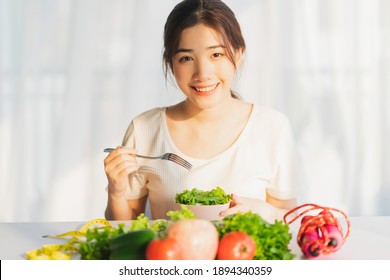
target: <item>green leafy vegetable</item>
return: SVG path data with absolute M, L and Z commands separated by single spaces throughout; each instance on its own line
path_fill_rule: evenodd
M 291 233 L 289 233 L 289 226 L 281 221 L 277 221 L 273 224 L 271 224 L 262 219 L 260 215 L 249 212 L 244 213 L 238 213 L 227 216 L 222 221 L 212 221 L 217 228 L 220 238 L 228 232 L 237 231 L 245 232 L 253 238 L 256 244 L 256 254 L 254 259 L 259 260 L 286 260 L 293 259 L 294 257 L 289 248 L 289 244 L 292 237 Z
M 123 234 L 128 231 L 125 229 L 123 224 L 119 224 L 117 228 L 107 228 L 101 229 L 95 228 L 91 229 L 86 232 L 86 240 L 79 243 L 79 251 L 82 260 L 105 260 L 109 259 L 110 251 L 110 240 L 115 237 L 121 234 Z
M 150 229 L 156 232 L 158 237 L 162 239 L 166 237 L 167 235 L 167 233 L 168 227 L 170 223 L 168 220 L 162 219 L 161 220 L 157 220 L 150 225 Z
M 124 224 L 118 224 L 118 228 L 108 228 L 100 229 L 96 228 L 90 229 L 86 232 L 86 239 L 78 242 L 78 248 L 72 244 L 75 252 L 79 252 L 82 260 L 106 260 L 110 258 L 111 251 L 110 248 L 111 241 L 118 236 L 130 232 L 140 231 L 145 229 L 149 229 L 155 232 L 159 238 L 165 238 L 169 224 L 180 219 L 187 219 L 196 217 L 186 206 L 182 206 L 180 210 L 172 211 L 167 212 L 167 216 L 171 218 L 171 221 L 164 219 L 157 220 L 153 222 L 150 222 L 149 218 L 143 213 L 138 216 L 136 220 L 132 221 L 129 227 L 125 228 Z
M 184 205 L 180 205 L 180 210 L 173 211 L 169 211 L 167 212 L 167 216 L 173 221 L 177 221 L 183 219 L 194 219 L 195 217 L 194 213 L 190 210 Z
M 131 224 L 129 228 L 125 228 L 124 224 L 118 224 L 118 228 L 108 228 L 100 229 L 96 228 L 90 229 L 86 232 L 86 240 L 79 243 L 79 252 L 82 260 L 105 260 L 109 259 L 111 253 L 110 248 L 111 240 L 117 236 L 133 231 L 137 231 L 150 228 L 149 220 L 147 216 L 142 213 Z
M 130 231 L 134 231 L 144 229 L 148 229 L 150 225 L 149 224 L 149 218 L 143 213 L 141 213 L 137 218 L 136 220 L 132 221 L 130 227 Z
M 209 191 L 204 191 L 194 188 L 191 190 L 186 190 L 181 193 L 176 194 L 175 201 L 177 203 L 187 205 L 194 205 L 198 204 L 207 205 L 213 205 L 224 204 L 228 203 L 231 199 L 229 195 L 225 193 L 224 189 L 217 187 Z

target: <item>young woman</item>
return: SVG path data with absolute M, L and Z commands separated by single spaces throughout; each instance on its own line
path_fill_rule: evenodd
M 141 114 L 133 119 L 125 135 L 122 145 L 108 155 L 105 160 L 105 170 L 108 180 L 108 199 L 105 218 L 112 220 L 126 220 L 135 218 L 144 211 L 148 199 L 150 203 L 152 219 L 166 218 L 166 212 L 174 208 L 175 195 L 187 189 L 197 188 L 203 190 L 209 190 L 219 186 L 232 195 L 233 199 L 229 209 L 223 212 L 221 216 L 239 212 L 251 211 L 258 213 L 267 220 L 281 219 L 286 211 L 296 206 L 296 195 L 297 181 L 294 162 L 292 137 L 289 122 L 280 112 L 241 100 L 232 92 L 232 85 L 245 51 L 245 44 L 239 24 L 230 8 L 220 0 L 185 0 L 176 5 L 168 17 L 164 32 L 164 52 L 163 57 L 167 72 L 171 71 L 178 85 L 185 97 L 184 101 L 166 108 L 155 108 Z M 148 160 L 134 157 L 135 152 L 145 155 L 159 155 L 169 152 L 175 153 L 192 164 L 193 168 L 189 171 L 172 162 L 164 160 Z

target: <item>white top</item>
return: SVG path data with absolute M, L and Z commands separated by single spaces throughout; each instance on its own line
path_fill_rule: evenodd
M 127 193 L 127 199 L 134 199 L 148 195 L 152 215 L 152 219 L 166 218 L 166 212 L 174 208 L 175 195 L 187 189 L 196 188 L 202 190 L 210 190 L 218 186 L 222 188 L 228 193 L 233 193 L 238 196 L 256 198 L 264 200 L 266 192 L 279 199 L 288 199 L 295 198 L 298 182 L 295 170 L 295 159 L 293 147 L 293 139 L 289 122 L 285 116 L 274 110 L 262 106 L 254 105 L 251 114 L 245 127 L 236 141 L 226 150 L 213 158 L 202 160 L 192 158 L 180 152 L 171 139 L 167 126 L 165 108 L 156 108 L 143 113 L 136 117 L 129 126 L 123 141 L 123 146 L 135 148 L 139 154 L 152 156 L 172 152 L 190 162 L 193 166 L 190 171 L 175 163 L 167 160 L 153 160 L 136 158 L 141 167 L 139 170 L 129 175 L 130 187 Z

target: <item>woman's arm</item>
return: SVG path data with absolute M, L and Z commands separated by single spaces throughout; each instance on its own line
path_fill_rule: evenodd
M 147 200 L 147 196 L 144 196 L 138 199 L 132 200 L 126 200 L 123 196 L 118 198 L 109 194 L 108 193 L 108 198 L 107 205 L 105 213 L 106 220 L 128 220 L 137 219 L 138 215 L 144 212 Z
M 262 218 L 268 222 L 272 223 L 276 220 L 283 220 L 284 215 L 290 210 L 296 206 L 296 199 L 281 200 L 272 196 L 267 193 L 266 196 L 266 201 L 258 199 L 251 198 L 237 197 L 236 195 L 232 195 L 232 201 L 229 209 L 228 209 L 220 213 L 224 216 L 232 214 L 239 212 L 245 212 L 250 211 L 259 214 Z
M 134 156 L 135 150 L 131 148 L 119 147 L 117 149 L 111 152 L 104 160 L 105 170 L 108 181 L 107 191 L 108 195 L 107 205 L 105 213 L 106 219 L 113 220 L 128 220 L 136 218 L 140 213 L 144 212 L 147 196 L 144 196 L 138 199 L 130 200 L 127 199 L 126 192 L 130 189 L 129 174 L 135 172 L 140 168 Z
M 282 200 L 270 195 L 270 194 L 267 193 L 266 196 L 266 202 L 277 208 L 284 210 L 286 212 L 296 207 L 297 206 L 297 202 L 295 198 L 293 199 Z

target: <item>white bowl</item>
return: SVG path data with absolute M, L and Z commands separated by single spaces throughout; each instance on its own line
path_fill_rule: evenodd
M 219 220 L 223 218 L 224 217 L 220 216 L 220 212 L 229 208 L 230 202 L 229 202 L 225 204 L 213 205 L 185 205 L 186 207 L 194 213 L 195 217 L 199 219 L 212 220 Z M 180 210 L 180 205 L 182 204 L 175 203 L 176 210 Z

